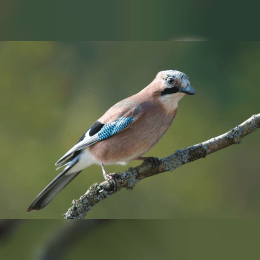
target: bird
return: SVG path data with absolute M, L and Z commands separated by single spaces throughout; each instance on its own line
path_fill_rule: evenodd
M 158 72 L 154 80 L 146 87 L 138 93 L 120 101 L 114 105 L 88 129 L 75 145 L 63 156 L 56 162 L 58 169 L 65 167 L 59 175 L 48 185 L 43 190 L 35 199 L 27 210 L 29 212 L 42 209 L 69 183 L 84 169 L 94 164 L 100 165 L 102 169 L 105 180 L 110 180 L 111 178 L 104 168 L 105 165 L 118 164 L 125 165 L 134 160 L 145 160 L 146 157 L 141 157 L 147 152 L 158 142 L 167 131 L 172 123 L 176 115 L 178 107 L 178 103 L 185 95 L 195 95 L 196 91 L 190 84 L 190 80 L 185 73 L 175 70 L 166 70 Z

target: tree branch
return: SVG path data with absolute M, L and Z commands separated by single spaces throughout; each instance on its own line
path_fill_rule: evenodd
M 120 173 L 113 173 L 109 175 L 113 177 L 113 180 L 105 181 L 101 183 L 96 183 L 90 186 L 86 193 L 77 200 L 72 200 L 72 205 L 64 215 L 63 215 L 65 219 L 83 219 L 89 211 L 98 203 L 113 194 L 121 190 L 122 188 L 131 189 L 141 180 L 150 176 L 151 176 L 168 171 L 172 171 L 187 163 L 203 158 L 212 153 L 234 144 L 239 144 L 245 136 L 260 128 L 260 114 L 252 116 L 247 120 L 224 134 L 201 143 L 190 147 L 175 151 L 175 153 L 162 159 L 158 159 L 153 157 L 149 157 L 139 166 L 134 168 L 130 167 L 126 172 Z

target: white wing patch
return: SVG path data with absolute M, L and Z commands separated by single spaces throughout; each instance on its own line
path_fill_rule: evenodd
M 90 129 L 85 133 L 85 137 L 73 147 L 62 157 L 57 161 L 55 165 L 59 165 L 60 164 L 65 160 L 71 157 L 74 153 L 75 152 L 93 144 L 99 141 L 98 135 L 96 134 L 93 136 L 89 136 Z

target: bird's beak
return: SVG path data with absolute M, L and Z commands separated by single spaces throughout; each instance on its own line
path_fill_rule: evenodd
M 184 93 L 188 95 L 195 95 L 196 93 L 195 89 L 190 85 L 189 85 L 185 88 L 180 88 L 180 92 Z

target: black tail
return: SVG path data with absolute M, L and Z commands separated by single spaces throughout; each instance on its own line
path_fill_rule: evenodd
M 49 185 L 38 195 L 30 206 L 27 211 L 28 212 L 36 210 L 39 210 L 45 207 L 62 189 L 78 175 L 81 171 L 75 172 L 70 174 L 66 174 L 70 168 L 71 169 L 77 162 L 77 161 L 70 166 L 72 167 L 66 167 Z

